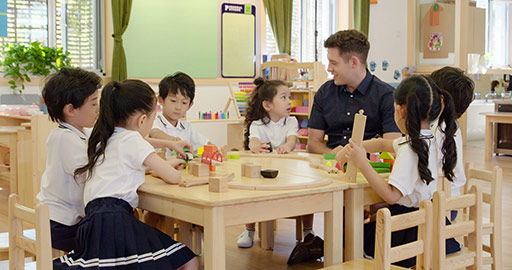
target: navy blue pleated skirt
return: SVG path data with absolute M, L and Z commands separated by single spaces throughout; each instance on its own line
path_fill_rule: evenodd
M 160 269 L 177 269 L 195 257 L 194 253 L 184 245 L 175 241 L 167 235 L 141 222 L 134 217 L 132 208 L 127 202 L 121 199 L 108 197 L 96 199 L 88 203 L 85 210 L 86 215 L 79 224 L 77 235 L 78 248 L 66 255 L 54 260 L 54 269 L 121 269 L 125 270 Z

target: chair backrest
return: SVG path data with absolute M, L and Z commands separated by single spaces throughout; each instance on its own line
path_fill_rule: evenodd
M 433 213 L 431 200 L 421 201 L 419 210 L 399 215 L 392 216 L 388 208 L 381 208 L 377 213 L 376 235 L 375 246 L 375 269 L 384 269 L 389 270 L 391 267 L 391 263 L 401 261 L 408 258 L 417 257 L 416 264 L 416 269 L 430 269 L 431 262 Z M 418 236 L 417 240 L 403 245 L 391 247 L 391 238 L 392 232 L 414 227 L 418 226 Z
M 52 269 L 52 253 L 50 232 L 49 211 L 47 205 L 38 202 L 34 210 L 19 204 L 19 197 L 15 194 L 9 195 L 8 210 L 9 232 L 9 269 L 24 269 L 24 252 L 26 251 L 36 255 L 36 261 L 37 269 Z M 36 230 L 36 240 L 29 239 L 23 235 L 23 222 L 29 223 L 34 225 Z
M 477 185 L 472 187 L 468 193 L 462 196 L 447 198 L 442 190 L 434 192 L 434 229 L 433 246 L 435 250 L 433 254 L 433 270 L 456 269 L 460 269 L 469 266 L 473 266 L 472 269 L 482 269 L 482 257 L 481 253 L 482 243 L 482 194 L 480 186 Z M 446 254 L 446 239 L 451 238 L 468 235 L 468 244 L 467 251 L 458 253 L 459 256 L 452 256 L 448 260 Z M 469 208 L 469 219 L 446 226 L 446 212 L 453 209 Z
M 480 184 L 481 185 L 487 183 L 490 187 L 489 192 L 482 190 L 482 197 L 483 203 L 490 204 L 490 216 L 489 218 L 490 222 L 494 223 L 495 228 L 498 228 L 497 231 L 501 231 L 502 217 L 501 219 L 502 205 L 502 189 L 503 173 L 501 168 L 497 166 L 494 167 L 492 171 L 482 170 L 473 168 L 473 163 L 465 163 L 465 173 L 467 181 L 464 187 L 464 193 L 467 193 L 471 187 L 476 184 Z

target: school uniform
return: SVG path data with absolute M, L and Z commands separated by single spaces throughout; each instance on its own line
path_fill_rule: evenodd
M 460 191 L 462 186 L 464 186 L 466 182 L 466 178 L 464 170 L 463 159 L 463 145 L 461 131 L 458 125 L 455 133 L 454 138 L 457 154 L 457 159 L 456 164 L 453 171 L 454 173 L 453 181 L 451 184 L 451 197 L 455 197 L 462 195 Z M 442 162 L 443 156 L 441 151 L 445 136 L 441 130 L 437 122 L 432 126 L 432 130 L 436 140 L 436 145 L 438 150 L 438 156 L 439 168 L 442 168 Z M 444 123 L 442 127 L 444 129 Z
M 87 140 L 90 133 L 85 130 L 82 132 L 71 125 L 66 123 L 60 123 L 58 128 L 54 129 L 49 135 L 46 142 L 47 150 L 47 154 L 46 169 L 42 177 L 40 191 L 36 197 L 39 201 L 48 205 L 50 218 L 52 243 L 52 247 L 61 250 L 68 252 L 75 248 L 75 240 L 77 225 L 80 220 L 84 215 L 83 191 L 84 187 L 84 177 L 74 178 L 74 171 L 87 163 Z
M 153 124 L 153 128 L 159 129 L 170 136 L 176 137 L 189 142 L 193 145 L 194 152 L 197 152 L 198 147 L 202 147 L 207 144 L 208 144 L 209 140 L 198 132 L 190 123 L 186 121 L 178 120 L 176 127 L 170 123 L 162 114 L 158 114 Z M 166 149 L 166 155 L 167 157 L 171 156 L 171 151 L 168 149 Z
M 155 149 L 143 138 L 139 132 L 116 127 L 114 133 L 108 140 L 104 159 L 95 166 L 90 179 L 86 182 L 84 192 L 85 216 L 80 223 L 77 236 L 79 245 L 77 249 L 71 253 L 54 260 L 54 269 L 111 269 L 178 269 L 196 255 L 181 243 L 176 242 L 165 234 L 141 222 L 134 217 L 133 212 L 138 203 L 137 189 L 145 180 L 145 170 L 144 161 Z
M 256 138 L 262 141 L 270 141 L 273 150 L 279 146 L 285 143 L 288 136 L 298 136 L 298 122 L 296 118 L 292 116 L 287 116 L 289 117 L 284 117 L 275 122 L 268 119 L 268 123 L 266 124 L 261 120 L 257 120 L 252 122 L 249 128 L 249 138 Z
M 420 135 L 427 144 L 429 148 L 428 159 L 428 167 L 434 180 L 427 185 L 420 177 L 418 167 L 418 156 L 407 142 L 408 136 L 403 137 L 393 140 L 393 146 L 396 156 L 393 168 L 388 180 L 388 183 L 398 189 L 403 195 L 395 204 L 388 206 L 392 215 L 397 215 L 418 210 L 420 202 L 424 200 L 432 200 L 434 192 L 436 191 L 438 175 L 438 157 L 436 143 L 431 130 L 421 130 Z M 391 243 L 391 247 L 415 241 L 418 233 L 417 227 L 415 227 L 392 233 Z M 375 222 L 365 223 L 364 232 L 364 251 L 366 255 L 373 257 L 375 245 Z M 460 250 L 460 246 L 453 238 L 446 241 L 446 246 L 447 254 Z M 415 258 L 410 258 L 393 264 L 405 267 L 412 267 L 415 263 Z

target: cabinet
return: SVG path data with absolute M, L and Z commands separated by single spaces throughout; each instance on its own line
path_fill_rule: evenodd
M 281 80 L 287 83 L 291 90 L 292 108 L 291 116 L 295 116 L 299 122 L 299 146 L 295 149 L 300 150 L 305 150 L 307 145 L 308 133 L 307 124 L 313 103 L 314 96 L 319 89 L 321 85 L 327 81 L 327 73 L 325 68 L 321 62 L 297 63 L 293 63 L 278 61 L 271 61 L 261 64 L 261 74 L 265 79 L 274 80 Z

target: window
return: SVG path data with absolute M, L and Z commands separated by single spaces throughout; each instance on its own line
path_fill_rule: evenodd
M 510 15 L 512 2 L 488 0 L 486 4 L 487 12 L 487 22 L 488 28 L 487 28 L 486 51 L 491 66 L 497 68 L 510 67 L 510 46 L 511 34 L 510 29 L 511 17 Z
M 100 24 L 101 16 L 101 11 L 100 0 L 8 0 L 7 14 L 8 20 L 8 32 L 7 37 L 0 37 L 1 51 L 7 43 L 22 43 L 27 44 L 36 41 L 40 41 L 43 45 L 53 47 L 61 47 L 68 52 L 71 60 L 71 65 L 91 70 L 102 70 L 102 47 L 100 42 L 101 32 Z
M 323 46 L 324 41 L 335 32 L 336 26 L 336 12 L 337 8 L 335 0 L 293 0 L 292 23 L 292 35 L 291 39 L 292 43 L 291 53 L 291 57 L 296 59 L 300 62 L 307 62 L 320 61 L 327 66 L 327 53 Z M 266 34 L 266 45 L 264 54 L 273 54 L 278 53 L 277 47 L 270 23 L 267 15 Z M 315 37 L 315 30 L 317 33 L 317 37 Z

